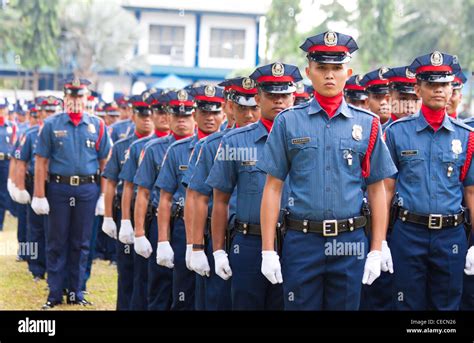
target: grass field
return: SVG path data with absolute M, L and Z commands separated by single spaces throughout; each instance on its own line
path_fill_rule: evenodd
M 17 224 L 16 218 L 15 218 L 6 213 L 4 226 L 4 230 L 0 232 L 0 310 L 39 310 L 46 300 L 48 292 L 45 279 L 35 283 L 30 273 L 26 262 L 16 262 L 16 249 L 11 248 L 17 244 L 16 232 Z M 61 305 L 54 308 L 58 310 L 115 310 L 116 304 L 117 273 L 116 266 L 110 265 L 108 261 L 95 260 L 92 269 L 92 275 L 87 285 L 89 294 L 85 297 L 95 305 L 88 307 L 66 305 Z

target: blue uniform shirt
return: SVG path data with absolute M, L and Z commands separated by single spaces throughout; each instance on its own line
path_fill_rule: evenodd
M 184 174 L 183 179 L 182 177 L 182 182 L 185 187 L 188 187 L 190 181 L 192 176 L 194 173 L 196 164 L 201 151 L 201 149 L 204 143 L 207 139 L 209 137 L 204 137 L 196 142 L 194 146 L 194 148 L 191 154 L 189 163 L 188 168 Z
M 3 153 L 5 155 L 9 154 L 11 155 L 14 150 L 17 134 L 18 129 L 16 125 L 8 120 L 5 120 L 3 125 L 0 125 L 0 153 Z
M 346 104 L 345 99 L 330 120 L 315 98 L 308 103 L 299 105 L 281 112 L 276 118 L 262 158 L 258 163 L 258 168 L 283 181 L 289 174 L 291 197 L 294 202 L 290 208 L 291 217 L 300 220 L 318 221 L 349 218 L 360 215 L 363 202 L 365 186 L 381 180 L 395 174 L 396 170 L 386 146 L 382 139 L 382 131 L 379 123 L 377 136 L 370 159 L 370 174 L 366 179 L 362 175 L 362 162 L 367 150 L 373 121 L 377 118 L 371 112 Z
M 141 138 L 135 141 L 130 145 L 128 154 L 122 169 L 119 175 L 119 179 L 129 182 L 133 183 L 133 182 L 140 160 L 142 148 L 152 139 L 157 138 L 155 134 L 151 134 L 151 135 Z
M 110 126 L 110 135 L 113 143 L 119 140 L 127 137 L 133 134 L 135 130 L 135 126 L 132 120 L 131 119 L 127 119 L 127 120 L 118 121 Z
M 203 142 L 202 146 L 197 158 L 193 173 L 188 184 L 189 188 L 209 197 L 209 210 L 211 211 L 213 204 L 213 189 L 206 182 L 215 159 L 220 143 L 224 135 L 230 131 L 230 128 L 226 128 L 224 131 L 220 131 L 208 136 L 205 142 Z M 229 217 L 235 214 L 237 202 L 237 193 L 235 189 L 229 202 Z
M 260 206 L 264 187 L 266 179 L 266 174 L 256 167 L 257 161 L 261 160 L 264 156 L 264 148 L 266 140 L 269 136 L 267 130 L 260 120 L 259 122 L 241 128 L 235 129 L 226 134 L 223 138 L 206 182 L 211 187 L 226 193 L 232 193 L 237 186 L 237 204 L 236 219 L 239 221 L 254 224 L 260 224 Z M 285 183 L 282 199 L 282 208 L 287 207 L 288 193 L 288 183 Z
M 122 181 L 119 177 L 120 173 L 122 169 L 128 154 L 130 145 L 139 138 L 134 134 L 118 141 L 114 144 L 110 158 L 107 163 L 102 174 L 102 176 L 117 183 L 117 194 L 120 196 L 123 190 L 123 185 Z
M 467 125 L 473 128 L 474 128 L 474 117 L 470 117 L 466 119 L 463 122 Z
M 175 137 L 172 134 L 164 137 L 154 139 L 148 142 L 143 148 L 144 152 L 143 158 L 139 166 L 133 181 L 137 186 L 144 187 L 152 192 L 150 199 L 153 206 L 157 207 L 159 200 L 159 192 L 153 188 L 161 168 L 161 167 L 166 151 L 171 144 L 176 141 Z
M 419 111 L 416 115 L 398 120 L 388 127 L 385 134 L 387 146 L 398 169 L 398 173 L 392 176 L 396 179 L 396 187 L 400 200 L 400 205 L 410 211 L 423 214 L 441 214 L 446 215 L 460 212 L 463 195 L 463 186 L 469 186 L 474 184 L 474 171 L 471 163 L 463 184 L 460 180 L 460 173 L 466 159 L 469 134 L 471 130 L 468 126 L 446 115 L 441 126 L 436 133 L 432 129 L 422 114 Z
M 20 144 L 15 155 L 16 158 L 29 164 L 27 170 L 30 175 L 34 175 L 35 160 L 34 153 L 37 143 L 39 132 L 39 124 L 31 127 L 24 133 L 20 139 Z
M 111 142 L 104 123 L 103 126 L 103 133 L 99 143 L 99 136 L 101 125 L 101 119 L 88 113 L 84 113 L 77 127 L 75 126 L 67 113 L 62 113 L 46 119 L 39 135 L 35 154 L 49 159 L 49 173 L 65 176 L 84 175 L 91 175 L 96 173 L 99 169 L 99 161 L 107 158 L 111 147 Z
M 170 145 L 164 157 L 161 169 L 155 184 L 158 189 L 162 189 L 167 192 L 173 194 L 174 199 L 182 206 L 184 206 L 185 192 L 184 186 L 181 182 L 185 172 L 187 171 L 190 157 L 195 145 L 197 142 L 197 135 L 196 135 L 177 141 Z

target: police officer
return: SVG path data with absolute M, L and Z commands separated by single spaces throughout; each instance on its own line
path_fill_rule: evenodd
M 121 171 L 125 163 L 129 156 L 129 149 L 131 144 L 144 137 L 150 135 L 153 129 L 148 111 L 142 114 L 143 111 L 147 109 L 146 105 L 142 111 L 140 106 L 135 106 L 135 119 L 137 124 L 132 135 L 117 141 L 112 148 L 112 153 L 103 173 L 103 177 L 106 178 L 105 207 L 104 222 L 103 220 L 102 231 L 112 238 L 117 239 L 117 226 L 116 223 L 120 223 L 122 216 L 122 208 L 121 203 L 123 191 L 123 181 L 120 177 Z M 117 310 L 131 310 L 131 300 L 133 291 L 134 277 L 134 259 L 132 243 L 123 243 L 119 240 L 117 240 L 117 260 L 118 278 L 117 301 Z M 141 103 L 141 95 L 131 100 L 136 100 L 135 105 Z
M 105 122 L 107 126 L 110 126 L 117 122 L 119 119 L 120 114 L 118 105 L 114 102 L 112 102 L 105 105 Z
M 121 207 L 122 207 L 122 213 L 121 226 L 119 234 L 119 240 L 125 244 L 133 244 L 134 240 L 133 217 L 132 218 L 136 192 L 136 188 L 133 183 L 133 180 L 137 170 L 142 150 L 146 143 L 154 138 L 167 136 L 169 129 L 169 123 L 165 120 L 165 124 L 155 129 L 155 123 L 160 123 L 160 118 L 155 117 L 147 101 L 149 93 L 134 96 L 130 99 L 136 116 L 141 116 L 141 119 L 146 126 L 146 135 L 130 145 L 128 156 L 118 178 L 123 179 L 124 185 Z M 148 264 L 145 258 L 132 251 L 134 262 L 134 278 L 133 291 L 130 305 L 132 310 L 147 310 L 147 286 Z
M 230 127 L 209 136 L 203 143 L 196 162 L 193 173 L 187 181 L 189 190 L 194 191 L 195 202 L 193 218 L 194 226 L 192 230 L 193 244 L 193 250 L 190 260 L 190 268 L 202 276 L 209 275 L 205 287 L 205 310 L 227 310 L 231 309 L 230 285 L 229 281 L 224 280 L 215 273 L 214 259 L 212 255 L 212 237 L 209 229 L 211 222 L 208 214 L 212 212 L 212 187 L 206 184 L 206 180 L 213 165 L 217 150 L 223 136 L 230 131 Z M 253 80 L 247 77 L 237 77 L 223 81 L 219 85 L 227 88 L 229 110 L 235 120 L 235 127 L 242 127 L 255 122 L 260 118 L 260 111 L 255 101 L 256 88 Z M 229 225 L 235 216 L 236 191 L 234 191 L 231 197 L 229 209 L 229 214 L 225 219 Z M 205 248 L 202 247 L 204 241 Z
M 45 278 L 46 269 L 46 247 L 47 219 L 47 215 L 37 215 L 28 204 L 30 203 L 34 188 L 34 173 L 35 163 L 34 152 L 37 142 L 39 132 L 43 125 L 43 121 L 48 117 L 60 110 L 60 100 L 51 95 L 43 100 L 40 106 L 41 110 L 39 111 L 35 108 L 31 108 L 30 115 L 32 119 L 32 124 L 28 130 L 24 133 L 20 139 L 20 144 L 16 152 L 18 160 L 17 167 L 18 195 L 16 201 L 27 206 L 27 241 L 31 244 L 36 244 L 38 248 L 36 257 L 29 260 L 29 269 L 33 276 L 35 282 Z
M 389 251 L 382 255 L 382 242 L 385 238 L 387 209 L 384 203 L 385 197 L 383 179 L 393 174 L 396 170 L 381 136 L 381 129 L 378 117 L 369 112 L 347 104 L 343 98 L 343 87 L 351 73 L 346 64 L 357 47 L 352 37 L 331 30 L 307 39 L 301 48 L 307 52 L 308 64 L 306 73 L 315 88 L 314 98 L 309 104 L 284 111 L 276 119 L 266 144 L 262 159 L 257 163 L 257 167 L 268 174 L 261 207 L 262 241 L 262 273 L 274 284 L 283 282 L 285 309 L 328 310 L 356 310 L 359 306 L 361 283 L 370 284 L 380 275 L 382 264 L 387 265 L 391 260 Z M 291 185 L 291 204 L 286 222 L 287 231 L 283 242 L 281 270 L 278 253 L 273 249 L 283 183 L 289 174 Z M 367 241 L 363 230 L 368 220 L 361 212 L 365 186 L 368 193 L 372 214 L 372 238 L 369 252 L 364 263 Z M 343 254 L 338 253 L 338 245 L 359 247 L 353 251 L 343 249 Z
M 468 81 L 461 69 L 455 76 L 454 80 L 452 84 L 453 93 L 447 104 L 447 111 L 448 115 L 454 118 L 457 118 L 457 108 L 462 100 L 462 91 L 463 85 Z M 473 121 L 464 121 L 468 124 Z
M 224 85 L 226 80 L 220 83 L 219 82 L 219 86 L 224 87 L 223 94 L 224 92 L 224 96 L 223 111 L 226 117 L 222 124 L 221 123 L 220 131 L 225 131 L 223 130 L 231 128 L 234 126 L 235 120 L 231 109 L 230 92 L 231 91 L 230 86 L 228 86 Z
M 458 310 L 461 301 L 463 270 L 466 262 L 466 273 L 474 272 L 469 263 L 474 262 L 471 248 L 466 260 L 467 245 L 464 230 L 465 213 L 462 208 L 463 192 L 468 209 L 472 211 L 474 204 L 474 171 L 471 166 L 474 138 L 472 131 L 468 126 L 447 116 L 446 107 L 452 92 L 451 83 L 459 67 L 456 57 L 436 51 L 430 54 L 417 57 L 408 68 L 412 73 L 416 73 L 417 83 L 414 90 L 422 100 L 421 110 L 416 115 L 398 120 L 389 126 L 386 131 L 386 142 L 399 173 L 386 180 L 387 200 L 396 195 L 396 219 L 391 236 L 391 247 L 395 266 L 394 283 L 395 310 Z
M 369 110 L 379 116 L 382 128 L 385 128 L 388 124 L 391 117 L 389 86 L 389 81 L 382 76 L 390 69 L 382 67 L 368 73 L 360 80 L 360 84 L 365 87 L 368 94 L 368 99 L 367 103 Z
M 118 99 L 117 103 L 119 106 L 120 116 L 120 120 L 116 122 L 110 126 L 110 135 L 113 142 L 115 142 L 121 139 L 128 137 L 129 135 L 133 135 L 134 129 L 133 115 L 132 106 L 130 102 L 130 98 L 123 96 Z
M 412 115 L 418 112 L 421 105 L 421 101 L 415 92 L 414 87 L 416 83 L 416 79 L 415 75 L 409 71 L 408 66 L 391 68 L 382 75 L 389 81 L 389 88 L 391 117 L 383 127 L 387 127 L 390 123 L 406 116 Z
M 170 115 L 170 126 L 171 134 L 167 136 L 153 139 L 143 147 L 141 161 L 134 179 L 134 184 L 138 186 L 134 213 L 135 235 L 135 243 L 134 248 L 136 253 L 148 259 L 148 310 L 170 310 L 172 300 L 172 269 L 156 264 L 156 248 L 158 241 L 158 232 L 156 212 L 159 202 L 159 190 L 153 188 L 159 173 L 164 156 L 169 145 L 176 141 L 192 136 L 194 128 L 180 124 L 183 113 L 178 106 L 168 105 L 173 99 L 172 94 L 163 94 L 155 93 L 150 96 L 153 109 L 158 113 Z
M 84 112 L 87 96 L 89 80 L 73 78 L 67 80 L 64 85 L 65 97 L 65 112 L 47 119 L 39 135 L 35 153 L 35 168 L 34 195 L 31 206 L 37 215 L 49 214 L 49 223 L 47 241 L 47 265 L 49 296 L 42 309 L 49 309 L 62 302 L 62 291 L 64 276 L 68 275 L 69 286 L 68 303 L 86 305 L 90 304 L 83 296 L 81 291 L 89 249 L 89 245 L 95 211 L 101 200 L 96 183 L 100 181 L 99 171 L 105 166 L 111 143 L 103 121 Z M 46 197 L 45 180 L 49 179 Z
M 184 214 L 185 189 L 181 182 L 184 173 L 188 168 L 189 159 L 197 141 L 208 135 L 204 130 L 216 131 L 219 126 L 214 118 L 203 118 L 196 134 L 190 137 L 179 140 L 170 145 L 163 160 L 162 166 L 155 185 L 160 191 L 160 200 L 158 210 L 158 241 L 156 253 L 157 264 L 173 269 L 173 297 L 172 310 L 193 310 L 195 306 L 195 274 L 186 267 L 186 250 L 190 251 L 191 241 L 187 242 L 187 236 L 183 218 Z M 168 105 L 179 109 L 180 115 L 178 126 L 187 132 L 195 126 L 194 113 L 194 98 L 186 90 L 182 89 L 177 92 L 169 92 L 169 100 Z
M 3 229 L 4 218 L 6 207 L 8 206 L 9 202 L 8 194 L 12 192 L 8 191 L 13 185 L 13 181 L 8 179 L 9 171 L 9 164 L 12 150 L 16 141 L 17 127 L 14 123 L 8 120 L 8 101 L 5 97 L 0 97 L 0 231 L 4 230 Z
M 293 106 L 296 88 L 295 83 L 301 81 L 301 76 L 296 66 L 276 62 L 256 69 L 250 77 L 257 85 L 258 93 L 255 97 L 256 104 L 261 108 L 261 119 L 256 123 L 233 131 L 225 135 L 206 183 L 214 188 L 213 226 L 212 224 L 215 265 L 216 274 L 227 280 L 231 277 L 232 308 L 238 310 L 283 310 L 282 285 L 273 285 L 260 273 L 261 237 L 259 205 L 265 180 L 265 173 L 256 168 L 256 161 L 263 158 L 263 149 L 274 120 L 278 113 L 287 108 Z M 229 260 L 224 249 L 224 237 L 226 226 L 221 218 L 227 218 L 227 208 L 230 197 L 235 188 L 237 189 L 237 208 L 234 228 L 236 232 L 230 243 Z M 234 158 L 225 156 L 225 151 L 245 151 L 248 153 Z M 282 207 L 286 207 L 288 191 L 282 198 Z
M 344 89 L 344 96 L 347 103 L 360 108 L 364 109 L 369 110 L 368 103 L 368 95 L 366 91 L 365 87 L 360 84 L 361 76 L 357 74 L 358 75 L 352 75 L 346 82 Z

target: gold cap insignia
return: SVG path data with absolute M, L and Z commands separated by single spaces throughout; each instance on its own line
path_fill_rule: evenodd
M 384 79 L 383 74 L 389 71 L 389 68 L 385 67 L 381 67 L 379 70 L 379 79 Z
M 329 31 L 325 33 L 324 38 L 324 42 L 326 46 L 333 46 L 337 45 L 338 37 L 337 39 L 337 34 L 333 31 Z
M 216 91 L 215 87 L 211 85 L 207 85 L 204 90 L 205 96 L 208 97 L 214 97 L 216 93 Z
M 282 63 L 277 62 L 272 65 L 272 75 L 275 77 L 280 77 L 284 75 L 284 67 Z
M 242 80 L 242 85 L 244 89 L 249 90 L 255 88 L 255 83 L 253 79 L 247 77 Z
M 186 101 L 188 98 L 188 92 L 187 94 L 186 90 L 183 89 L 178 91 L 177 96 L 178 100 L 182 101 Z
M 435 66 L 439 66 L 443 64 L 443 54 L 438 51 L 436 51 L 432 53 L 430 59 L 432 65 Z

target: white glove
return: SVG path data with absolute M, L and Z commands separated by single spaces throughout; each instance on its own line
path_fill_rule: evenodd
M 186 247 L 185 260 L 187 269 L 191 271 L 193 271 L 192 267 L 191 266 L 191 262 L 192 248 L 192 244 L 187 244 Z
M 134 230 L 133 228 L 130 220 L 126 219 L 127 220 L 121 220 L 121 224 L 119 234 L 119 241 L 123 243 L 124 244 L 133 244 L 134 242 Z
M 466 275 L 474 275 L 474 246 L 471 246 L 468 250 L 466 257 L 465 267 L 464 271 Z
M 48 215 L 50 210 L 48 201 L 46 197 L 38 198 L 40 197 L 33 197 L 32 201 L 31 206 L 34 212 L 38 215 Z
M 223 250 L 216 250 L 213 254 L 215 262 L 215 273 L 222 278 L 222 279 L 227 280 L 232 276 L 232 271 L 230 267 L 227 253 Z
M 207 257 L 204 251 L 192 251 L 190 261 L 190 267 L 197 273 L 202 276 L 206 276 L 209 277 L 210 275 L 210 268 Z
M 157 264 L 171 269 L 172 268 L 174 267 L 174 253 L 172 248 L 170 245 L 169 241 L 162 241 L 164 242 L 159 242 L 157 246 L 156 256 Z
M 7 189 L 10 196 L 13 201 L 17 202 L 17 197 L 18 189 L 14 183 L 9 179 L 8 178 L 7 185 Z
M 103 218 L 102 231 L 110 237 L 114 239 L 117 239 L 117 229 L 116 224 L 113 219 L 114 218 L 109 217 L 105 217 Z
M 151 245 L 147 238 L 145 236 L 141 236 L 139 237 L 135 237 L 134 242 L 134 249 L 137 254 L 145 258 L 149 258 L 153 250 Z
M 382 252 L 381 265 L 381 269 L 384 273 L 385 272 L 389 271 L 392 275 L 394 271 L 393 268 L 393 263 L 390 249 L 386 240 L 382 241 Z
M 280 263 L 278 254 L 274 251 L 262 251 L 262 260 L 261 271 L 264 276 L 273 284 L 281 283 L 283 282 Z
M 17 191 L 15 195 L 16 197 L 16 201 L 21 204 L 27 204 L 31 202 L 31 198 L 29 193 L 25 190 L 19 190 L 17 187 L 16 190 Z
M 12 199 L 14 201 L 18 203 L 19 203 L 19 196 L 20 190 L 14 185 L 11 190 L 13 191 L 11 192 L 10 196 Z
M 370 285 L 379 277 L 381 273 L 382 259 L 382 252 L 378 250 L 374 250 L 368 253 L 364 268 L 364 272 L 362 282 L 364 284 Z
M 95 216 L 104 216 L 105 208 L 104 195 L 105 194 L 101 193 L 97 201 L 96 207 L 95 210 Z

